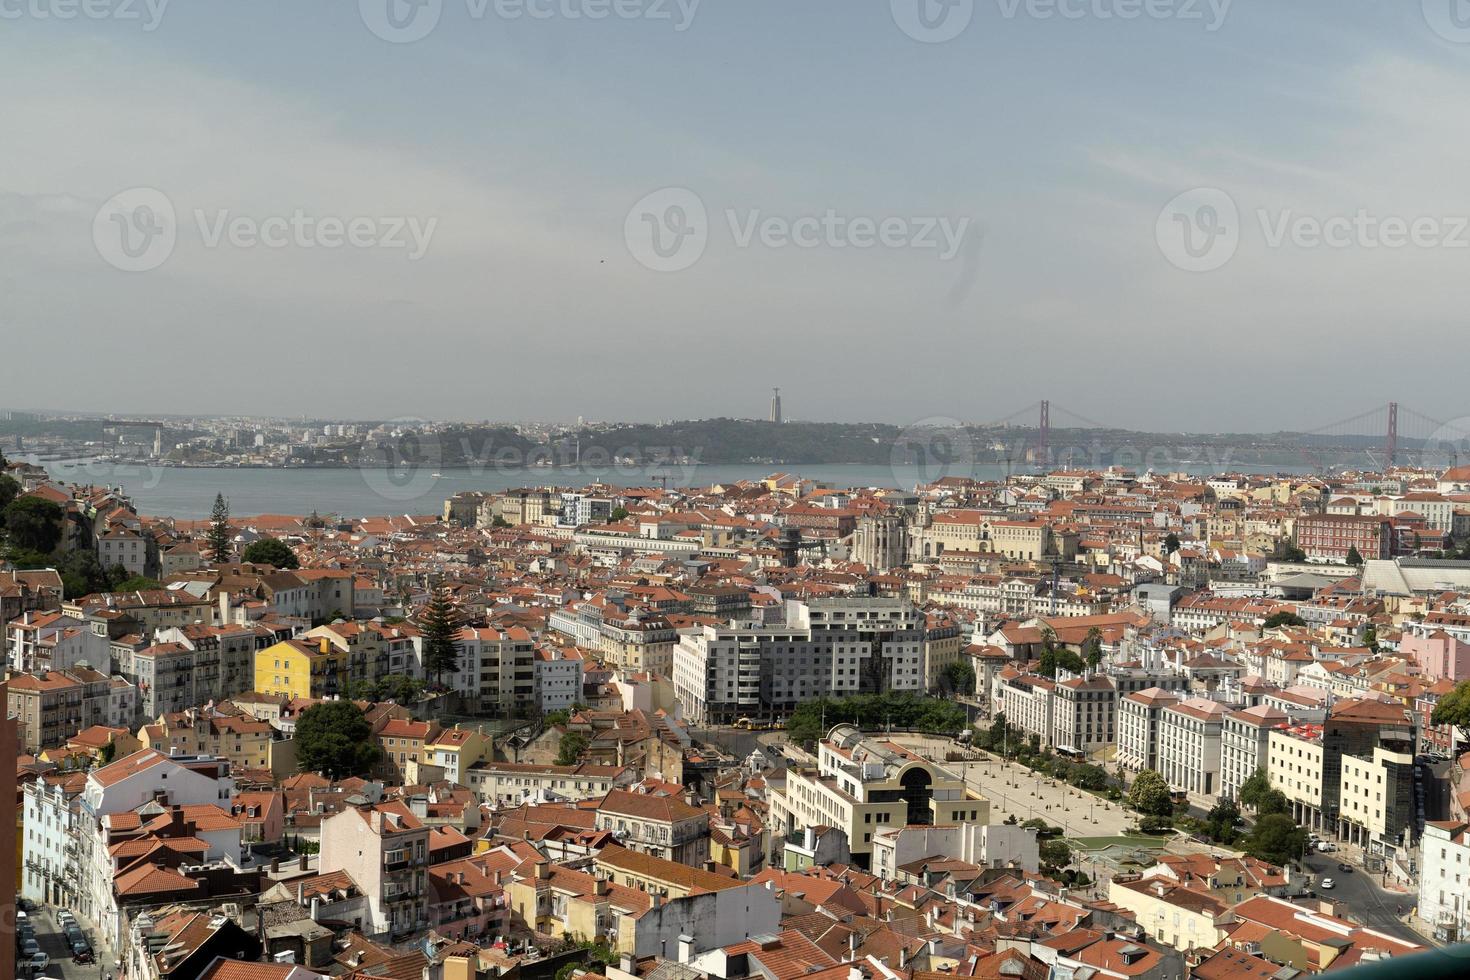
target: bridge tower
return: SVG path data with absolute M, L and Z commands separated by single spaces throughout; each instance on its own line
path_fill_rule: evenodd
M 1399 406 L 1397 402 L 1391 402 L 1388 407 L 1388 428 L 1386 444 L 1386 453 L 1389 467 L 1395 466 L 1398 436 L 1398 422 Z
M 1038 463 L 1044 470 L 1049 464 L 1050 407 L 1049 400 L 1041 400 L 1040 405 L 1039 432 L 1038 441 Z

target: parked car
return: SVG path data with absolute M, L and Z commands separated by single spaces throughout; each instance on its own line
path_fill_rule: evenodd
M 43 952 L 36 952 L 29 957 L 27 962 L 30 969 L 38 971 L 46 969 L 49 965 L 49 956 Z
M 28 958 L 40 951 L 37 941 L 33 937 L 21 940 L 21 952 L 24 957 Z
M 1339 862 L 1337 866 L 1338 871 L 1344 873 L 1352 873 L 1354 869 L 1351 865 L 1345 862 Z
M 1335 888 L 1335 882 L 1333 878 L 1329 877 L 1324 877 L 1320 883 L 1320 887 L 1325 890 L 1329 890 Z
M 1317 843 L 1317 850 L 1321 853 L 1327 853 L 1337 851 L 1336 845 L 1329 841 L 1324 840 Z

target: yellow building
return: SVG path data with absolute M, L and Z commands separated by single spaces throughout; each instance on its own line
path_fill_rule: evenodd
M 1185 887 L 1175 880 L 1161 876 L 1145 877 L 1133 874 L 1112 877 L 1109 887 L 1109 902 L 1133 913 L 1137 924 L 1158 942 L 1178 950 L 1214 947 L 1228 935 L 1229 906 L 1209 893 Z
M 349 653 L 324 636 L 312 640 L 294 638 L 257 652 L 255 656 L 255 691 L 270 694 L 282 694 L 292 697 L 318 699 L 343 693 L 349 676 Z

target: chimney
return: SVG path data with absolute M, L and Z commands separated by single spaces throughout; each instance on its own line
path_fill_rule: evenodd
M 906 945 L 900 947 L 898 967 L 901 970 L 907 969 L 909 957 L 909 954 Z
M 230 621 L 231 606 L 230 597 L 227 591 L 221 590 L 219 597 L 219 616 L 221 625 L 227 625 Z
M 298 869 L 303 871 L 307 870 L 307 855 L 304 854 L 299 857 L 298 865 Z
M 305 905 L 304 896 L 304 882 L 298 882 L 296 899 L 298 905 Z
M 694 938 L 686 934 L 681 934 L 678 938 L 678 961 L 682 964 L 688 964 L 692 958 L 693 954 L 692 945 L 693 947 Z
M 536 866 L 536 876 L 538 880 L 548 880 L 551 876 L 551 865 L 549 861 L 541 861 Z
M 598 896 L 606 896 L 609 892 L 609 881 L 605 878 L 599 877 L 595 879 L 594 890 L 594 894 Z
M 319 652 L 324 655 L 331 653 L 331 647 L 330 640 L 326 637 L 321 637 L 319 640 Z

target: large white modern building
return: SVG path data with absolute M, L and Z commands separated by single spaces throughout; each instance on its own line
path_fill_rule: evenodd
M 788 602 L 783 626 L 705 627 L 699 632 L 682 636 L 674 654 L 673 680 L 686 716 L 696 724 L 727 723 L 749 716 L 782 716 L 812 698 L 893 691 L 921 692 L 925 685 L 923 651 L 925 630 L 923 615 L 912 603 L 902 599 L 864 596 L 828 598 Z

